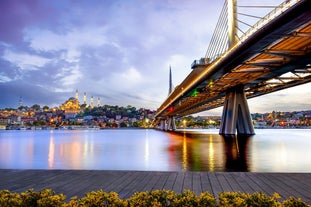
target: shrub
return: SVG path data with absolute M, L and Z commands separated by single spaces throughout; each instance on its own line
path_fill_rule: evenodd
M 302 202 L 301 198 L 296 198 L 292 196 L 290 196 L 290 198 L 284 201 L 283 202 L 283 206 L 286 207 L 308 207 L 308 206 L 310 207 L 310 205 L 309 205 L 303 201 Z
M 153 206 L 153 207 L 160 206 L 158 207 L 164 206 L 162 207 L 171 206 L 174 202 L 175 197 L 176 199 L 176 193 L 170 190 L 154 190 L 156 191 L 148 192 L 149 191 L 142 192 L 138 192 L 133 194 L 133 196 L 126 200 L 129 207 L 138 207 Z
M 259 207 L 265 206 L 270 207 L 277 207 L 282 206 L 280 201 L 277 200 L 281 197 L 276 193 L 272 196 L 269 196 L 263 193 L 255 192 L 257 193 L 249 194 L 238 192 L 224 192 L 219 194 L 219 206 L 224 206 L 229 207 L 227 206 L 234 207 L 248 207 L 246 206 Z
M 61 206 L 66 198 L 63 194 L 57 194 L 53 191 L 50 189 L 45 189 L 38 192 L 36 192 L 32 189 L 31 189 L 24 192 L 22 192 L 21 195 L 22 202 L 24 206 L 43 207 L 48 207 Z
M 113 192 L 110 192 L 108 193 L 101 190 L 93 192 L 91 192 L 87 193 L 86 196 L 78 200 L 76 200 L 78 204 L 77 206 L 92 207 L 108 207 L 106 206 L 113 207 L 121 207 L 125 205 L 125 202 L 119 198 L 117 193 Z
M 11 193 L 10 191 L 6 190 L 1 190 L 0 193 L 0 206 L 3 207 L 22 206 L 22 200 L 19 194 L 15 193 Z
M 50 207 L 61 206 L 66 198 L 63 194 L 54 194 L 56 193 L 49 189 L 42 190 L 38 192 L 36 192 L 32 189 L 30 189 L 25 192 L 19 193 L 21 194 L 15 193 L 13 193 L 7 190 L 0 190 L 0 206 L 3 207 L 9 206 L 12 207 L 18 206 L 19 207 L 24 207 L 28 206 L 35 207 Z
M 31 189 L 21 193 L 13 193 L 7 190 L 0 190 L 0 207 L 104 207 L 108 206 L 117 207 L 138 207 L 142 206 L 163 207 L 179 207 L 183 206 L 194 207 L 198 207 L 202 206 L 207 207 L 249 207 L 247 206 L 255 207 L 259 206 L 274 207 L 311 207 L 311 206 L 304 202 L 299 198 L 291 197 L 283 202 L 279 201 L 280 197 L 276 192 L 273 196 L 269 196 L 263 193 L 257 193 L 249 194 L 238 192 L 223 192 L 219 194 L 218 203 L 214 196 L 207 192 L 202 193 L 198 196 L 191 191 L 187 190 L 180 194 L 176 194 L 174 191 L 168 190 L 157 190 L 149 192 L 147 191 L 134 193 L 129 199 L 120 199 L 117 193 L 113 192 L 108 193 L 101 190 L 87 193 L 83 198 L 72 197 L 67 204 L 65 201 L 66 197 L 62 194 L 56 194 L 52 190 L 47 189 L 36 192 L 32 189 Z

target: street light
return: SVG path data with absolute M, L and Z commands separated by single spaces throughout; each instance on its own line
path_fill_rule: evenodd
M 186 124 L 187 122 L 184 118 L 183 123 L 184 128 L 186 128 Z

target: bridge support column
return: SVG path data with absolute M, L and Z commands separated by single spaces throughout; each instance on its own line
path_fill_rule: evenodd
M 164 131 L 165 130 L 167 130 L 166 120 L 164 119 L 163 118 L 160 122 L 160 129 Z
M 246 98 L 243 86 L 239 86 L 227 92 L 226 91 L 226 96 L 223 110 L 222 119 L 222 120 L 219 133 L 223 135 L 232 135 L 236 134 L 236 129 L 238 134 L 251 135 L 255 134 Z
M 176 129 L 175 119 L 174 116 L 172 116 L 168 117 L 167 131 L 168 130 L 170 130 L 175 131 Z

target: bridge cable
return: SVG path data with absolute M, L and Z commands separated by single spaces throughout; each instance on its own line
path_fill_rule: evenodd
M 212 61 L 225 52 L 228 48 L 228 34 L 227 36 L 228 31 L 228 27 L 227 10 L 227 1 L 225 1 L 217 23 L 215 28 L 207 50 L 205 56 L 205 58 L 210 58 L 211 60 Z
M 259 19 L 259 21 L 265 17 L 266 13 L 267 12 L 262 12 L 262 16 L 257 16 L 252 13 L 252 10 L 253 12 L 255 8 L 257 13 L 258 10 L 256 9 L 273 9 L 280 8 L 283 6 L 277 5 L 237 5 L 238 10 L 239 9 L 247 8 L 251 9 L 243 12 L 237 12 L 237 22 L 242 24 L 237 24 L 237 29 L 242 35 L 240 35 L 240 37 L 245 34 L 246 34 L 247 30 L 251 28 L 253 28 L 256 23 L 257 22 L 251 22 L 250 19 L 246 19 L 244 18 L 242 21 L 242 16 L 244 17 L 249 17 L 253 19 Z M 247 27 L 246 29 L 241 29 L 243 28 L 242 25 L 248 26 Z M 248 3 L 250 3 L 249 1 Z

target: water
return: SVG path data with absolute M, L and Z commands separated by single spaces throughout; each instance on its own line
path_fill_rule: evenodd
M 311 142 L 310 129 L 256 129 L 256 135 L 249 137 L 223 137 L 218 134 L 218 130 L 195 130 L 177 133 L 170 133 L 149 129 L 143 130 L 64 130 L 12 131 L 0 131 L 0 169 L 83 169 L 106 170 L 131 170 L 154 171 L 235 171 L 268 172 L 311 172 Z

